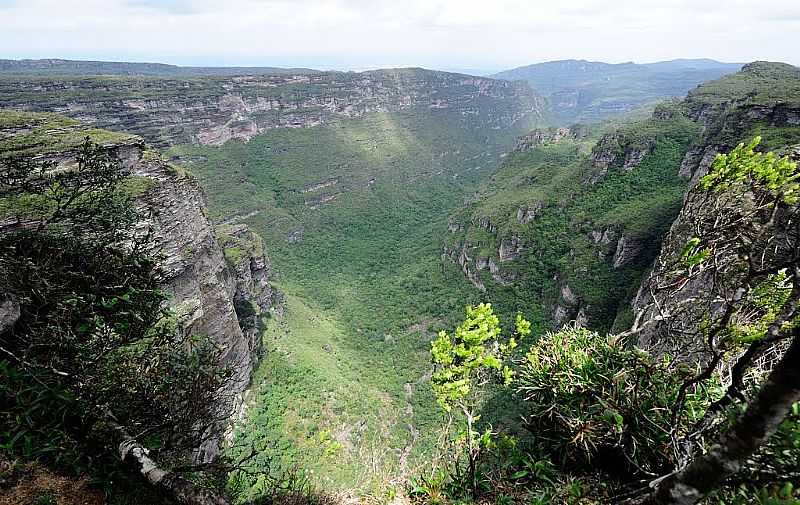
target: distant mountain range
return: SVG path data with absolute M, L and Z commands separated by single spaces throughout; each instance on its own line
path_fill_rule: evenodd
M 709 59 L 677 59 L 668 61 L 644 64 L 628 63 L 613 64 L 580 60 L 561 60 L 529 65 L 501 72 L 490 76 L 499 79 L 527 81 L 534 89 L 548 98 L 556 118 L 561 123 L 584 122 L 595 122 L 671 97 L 681 97 L 700 84 L 740 70 L 743 63 L 724 63 Z
M 166 76 L 215 75 L 227 76 L 231 75 L 304 74 L 317 73 L 320 71 L 304 68 L 256 67 L 188 67 L 157 63 L 118 62 L 66 60 L 62 59 L 30 59 L 20 60 L 0 59 L 0 74 L 55 75 L 143 75 Z

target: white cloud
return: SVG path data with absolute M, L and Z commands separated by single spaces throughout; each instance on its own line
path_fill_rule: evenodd
M 608 61 L 650 61 L 681 57 L 709 57 L 727 61 L 778 60 L 799 64 L 800 3 L 795 0 L 666 0 L 660 1 L 608 0 L 291 0 L 0 0 L 0 48 L 2 57 L 58 57 L 161 61 L 183 64 L 218 64 L 297 65 L 344 68 L 410 64 L 442 68 L 462 67 L 496 69 L 554 59 L 581 58 Z

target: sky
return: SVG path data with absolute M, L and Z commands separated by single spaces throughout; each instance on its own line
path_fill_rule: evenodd
M 648 62 L 671 59 L 705 57 L 734 63 L 760 60 L 783 61 L 800 66 L 800 0 L 286 0 L 0 0 L 0 58 L 52 58 L 157 62 L 184 65 L 219 66 L 299 66 L 323 69 L 356 70 L 387 67 L 414 66 L 456 71 L 491 72 L 544 61 L 572 58 L 611 62 Z

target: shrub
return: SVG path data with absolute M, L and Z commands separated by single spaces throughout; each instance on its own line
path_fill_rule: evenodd
M 673 468 L 672 440 L 682 432 L 673 421 L 678 420 L 680 426 L 688 426 L 702 416 L 709 402 L 709 392 L 696 387 L 689 392 L 688 399 L 679 413 L 672 412 L 680 386 L 691 373 L 689 367 L 672 365 L 668 358 L 656 359 L 639 349 L 627 349 L 616 340 L 577 326 L 567 326 L 560 331 L 544 335 L 529 350 L 515 389 L 525 397 L 527 413 L 526 425 L 536 436 L 541 446 L 564 464 L 592 465 L 614 473 L 624 472 L 622 477 L 658 474 Z

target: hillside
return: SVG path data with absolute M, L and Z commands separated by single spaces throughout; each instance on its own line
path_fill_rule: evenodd
M 0 334 L 4 348 L 23 345 L 43 336 L 38 348 L 47 350 L 48 364 L 66 356 L 65 365 L 75 367 L 99 339 L 102 350 L 88 364 L 69 373 L 61 372 L 61 383 L 50 378 L 33 364 L 40 356 L 32 351 L 21 369 L 3 359 L 3 413 L 0 419 L 4 432 L 13 438 L 2 458 L 26 455 L 45 464 L 70 459 L 71 464 L 109 475 L 119 471 L 114 456 L 118 449 L 111 439 L 86 441 L 102 406 L 82 404 L 83 396 L 100 395 L 117 387 L 128 389 L 111 393 L 120 431 L 142 428 L 132 413 L 152 401 L 176 402 L 169 409 L 191 417 L 179 400 L 185 391 L 168 389 L 184 381 L 192 364 L 170 361 L 158 352 L 157 334 L 164 330 L 169 349 L 190 353 L 206 339 L 215 347 L 213 366 L 231 370 L 215 388 L 213 396 L 197 397 L 209 403 L 193 406 L 203 416 L 192 429 L 184 432 L 164 423 L 168 416 L 162 411 L 149 431 L 164 441 L 150 457 L 203 463 L 217 458 L 228 419 L 239 407 L 262 349 L 260 319 L 267 317 L 278 295 L 272 290 L 270 265 L 259 238 L 245 226 L 215 227 L 209 219 L 206 198 L 196 178 L 182 167 L 169 162 L 137 136 L 94 128 L 56 114 L 0 110 L 0 165 L 2 172 L 0 203 L 0 289 L 4 300 L 0 307 Z M 80 184 L 95 184 L 107 176 L 119 181 L 110 199 L 97 192 L 87 201 Z M 48 171 L 40 179 L 33 170 L 20 185 L 13 164 L 20 159 L 34 160 Z M 145 269 L 145 281 L 155 290 L 157 304 L 149 309 L 138 304 L 146 290 L 136 283 L 140 267 Z M 94 223 L 89 217 L 79 218 L 94 201 L 113 215 Z M 129 229 L 120 229 L 104 240 L 101 228 L 116 219 Z M 120 369 L 120 356 L 134 357 L 143 352 L 141 369 L 130 363 Z M 88 156 L 100 155 L 104 163 L 87 171 Z M 25 393 L 14 393 L 19 376 L 30 382 Z M 47 457 L 49 444 L 57 439 L 62 446 L 53 458 Z M 48 408 L 39 414 L 41 398 L 47 398 Z M 42 321 L 50 322 L 47 331 L 35 330 Z M 98 310 L 88 321 L 80 319 L 90 310 Z M 47 192 L 39 192 L 39 185 L 53 184 Z M 41 256 L 51 242 L 55 251 Z M 125 477 L 120 485 L 125 489 L 132 484 Z M 198 381 L 192 388 L 200 392 L 204 386 Z M 60 419 L 55 412 L 74 412 Z M 182 437 L 180 449 L 170 444 Z M 157 392 L 161 380 L 168 388 Z M 120 260 L 131 254 L 131 263 Z M 147 363 L 148 357 L 162 361 Z M 99 176 L 99 170 L 113 171 Z M 139 327 L 147 320 L 152 326 Z
M 575 318 L 594 328 L 624 330 L 633 321 L 628 302 L 636 295 L 643 273 L 650 268 L 664 236 L 680 210 L 685 190 L 696 180 L 717 153 L 727 151 L 739 142 L 762 134 L 765 147 L 780 149 L 800 141 L 798 106 L 798 69 L 785 64 L 756 62 L 745 66 L 742 72 L 702 85 L 690 93 L 685 100 L 658 105 L 651 118 L 620 126 L 604 127 L 538 130 L 524 137 L 478 198 L 450 218 L 450 233 L 444 244 L 444 255 L 460 266 L 465 276 L 489 299 L 537 315 L 539 322 L 558 325 Z
M 269 324 L 267 357 L 261 368 L 248 423 L 240 431 L 241 443 L 267 444 L 279 439 L 278 448 L 267 452 L 284 465 L 298 463 L 317 474 L 326 487 L 379 491 L 399 475 L 409 475 L 434 450 L 437 425 L 434 403 L 427 386 L 429 337 L 439 326 L 454 319 L 464 304 L 478 301 L 479 296 L 454 268 L 439 263 L 439 239 L 449 213 L 463 202 L 496 167 L 523 125 L 538 121 L 540 116 L 513 118 L 526 110 L 496 91 L 481 92 L 476 104 L 426 105 L 398 111 L 375 112 L 307 128 L 269 130 L 243 143 L 232 141 L 218 147 L 178 145 L 167 152 L 190 166 L 209 193 L 213 218 L 222 222 L 245 222 L 261 233 L 279 274 L 279 288 L 286 293 L 286 313 Z M 519 112 L 508 115 L 505 107 L 514 108 Z
M 555 127 L 546 99 L 523 83 L 411 68 L 352 73 L 321 72 L 262 75 L 173 75 L 166 69 L 100 63 L 92 69 L 120 75 L 0 74 L 0 149 L 0 161 L 20 157 L 54 164 L 41 181 L 57 181 L 47 195 L 61 195 L 58 177 L 74 175 L 80 146 L 86 135 L 122 165 L 124 195 L 140 212 L 128 237 L 105 242 L 101 251 L 125 251 L 129 240 L 145 238 L 159 265 L 158 303 L 171 307 L 169 327 L 190 340 L 172 350 L 191 353 L 197 340 L 210 337 L 232 374 L 218 389 L 229 394 L 225 404 L 203 418 L 216 424 L 195 453 L 195 464 L 215 456 L 222 426 L 226 427 L 221 461 L 237 463 L 195 482 L 212 485 L 237 504 L 277 502 L 284 491 L 317 489 L 354 500 L 401 501 L 407 491 L 424 503 L 450 503 L 481 495 L 503 503 L 574 503 L 578 499 L 603 501 L 642 488 L 677 465 L 667 406 L 691 367 L 669 369 L 669 359 L 655 360 L 605 335 L 635 328 L 638 344 L 656 344 L 654 356 L 673 351 L 648 329 L 660 325 L 646 288 L 655 260 L 680 254 L 687 237 L 673 232 L 686 215 L 685 198 L 717 155 L 758 134 L 764 148 L 782 152 L 800 142 L 800 70 L 786 64 L 757 62 L 676 98 L 610 121 Z M 481 489 L 463 478 L 454 448 L 466 440 L 455 424 L 448 434 L 435 387 L 452 364 L 459 366 L 469 341 L 451 347 L 457 358 L 431 362 L 431 341 L 447 349 L 447 330 L 462 322 L 464 306 L 488 301 L 490 317 L 456 329 L 453 339 L 478 334 L 478 351 L 489 355 L 476 379 L 474 413 L 483 447 Z M 726 72 L 725 64 L 692 60 L 637 66 L 561 62 L 552 72 L 572 72 L 570 85 L 581 86 L 583 71 L 630 94 L 607 103 L 599 98 L 574 116 L 593 120 L 671 95 L 704 72 Z M 0 200 L 0 232 L 31 229 L 44 206 L 25 193 Z M 0 336 L 15 324 L 20 296 L 0 297 Z M 680 422 L 693 423 L 720 387 L 692 391 L 690 411 Z M 536 335 L 514 351 L 511 339 L 483 345 L 498 325 L 515 328 L 514 337 Z M 486 384 L 499 351 L 516 370 L 494 387 Z M 152 436 L 153 457 L 168 456 L 173 467 L 196 469 Z M 177 382 L 188 377 L 181 365 L 158 361 L 142 373 L 170 370 Z M 174 391 L 156 382 L 142 386 L 169 406 Z M 105 311 L 129 300 L 94 295 L 88 297 Z M 641 84 L 656 75 L 665 76 L 656 89 Z M 69 295 L 62 310 L 67 314 L 80 298 Z M 52 232 L 61 240 L 71 240 L 60 225 Z M 94 266 L 76 242 L 76 256 Z M 103 380 L 103 391 L 114 391 L 114 380 Z M 469 409 L 458 406 L 455 422 Z M 456 375 L 456 393 L 465 389 Z
M 691 89 L 699 84 L 739 70 L 743 64 L 733 63 L 723 63 L 706 59 L 681 59 L 647 64 L 626 63 L 614 64 L 581 60 L 564 60 L 535 64 L 501 72 L 492 77 L 503 79 L 527 81 L 532 87 L 547 97 L 560 124 L 566 125 L 575 122 L 595 122 L 634 110 L 640 107 L 654 105 L 657 101 L 674 97 L 682 97 Z

